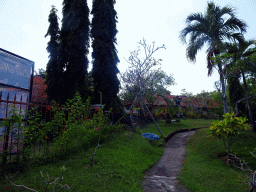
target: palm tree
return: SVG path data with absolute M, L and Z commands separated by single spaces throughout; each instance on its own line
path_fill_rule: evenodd
M 230 58 L 230 64 L 226 66 L 227 70 L 231 71 L 231 73 L 235 71 L 237 72 L 237 76 L 233 78 L 240 78 L 241 74 L 243 79 L 245 96 L 248 97 L 248 92 L 247 85 L 245 77 L 245 73 L 248 72 L 255 71 L 255 66 L 250 64 L 247 59 L 247 57 L 253 54 L 254 52 L 252 48 L 249 48 L 253 45 L 254 45 L 255 40 L 247 40 L 237 44 L 226 43 L 227 53 L 232 54 L 234 55 Z M 248 98 L 247 103 L 247 104 L 249 115 L 249 117 L 250 123 L 254 132 L 256 132 L 256 130 L 254 130 L 252 115 L 250 100 Z
M 201 13 L 195 13 L 188 16 L 186 20 L 187 27 L 182 30 L 180 36 L 181 40 L 186 44 L 186 36 L 191 33 L 189 44 L 186 51 L 188 60 L 195 62 L 197 52 L 206 44 L 208 45 L 207 54 L 207 59 L 208 77 L 213 73 L 213 67 L 216 67 L 211 59 L 211 58 L 216 56 L 220 54 L 221 47 L 223 46 L 224 40 L 231 40 L 241 42 L 243 39 L 243 33 L 246 32 L 246 23 L 236 18 L 234 14 L 234 8 L 228 7 L 226 6 L 222 8 L 216 5 L 212 2 L 208 2 L 208 6 L 206 11 L 204 15 Z M 224 108 L 224 113 L 229 112 L 229 108 L 227 104 L 226 89 L 224 81 L 223 69 L 222 68 L 222 63 L 218 61 L 217 65 L 217 69 L 220 75 L 220 79 L 222 90 L 222 96 Z M 227 20 L 226 15 L 230 16 Z M 240 33 L 235 31 L 240 30 Z

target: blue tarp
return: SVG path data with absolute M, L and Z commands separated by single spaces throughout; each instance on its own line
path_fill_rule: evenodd
M 158 140 L 159 138 L 159 136 L 151 133 L 143 133 L 145 134 L 140 134 L 147 139 Z

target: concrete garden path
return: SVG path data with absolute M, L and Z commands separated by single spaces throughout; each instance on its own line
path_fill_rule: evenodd
M 194 131 L 178 133 L 171 137 L 164 147 L 164 154 L 161 158 L 152 168 L 145 172 L 144 180 L 142 182 L 145 192 L 191 192 L 188 190 L 178 182 L 177 177 L 182 168 L 182 162 L 184 158 L 185 160 L 186 154 L 186 148 L 185 150 L 186 143 L 190 136 L 196 132 Z

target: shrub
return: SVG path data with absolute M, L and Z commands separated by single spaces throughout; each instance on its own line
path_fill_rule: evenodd
M 230 114 L 229 112 L 222 116 L 226 118 L 222 121 L 217 120 L 215 122 L 214 120 L 214 125 L 210 127 L 210 129 L 208 137 L 217 138 L 218 138 L 223 141 L 225 147 L 228 153 L 229 154 L 231 146 L 233 145 L 236 140 L 237 136 L 238 135 L 247 130 L 251 127 L 247 124 L 244 123 L 247 121 L 246 117 L 242 118 L 243 117 L 233 117 L 234 115 L 234 113 Z
M 209 119 L 208 115 L 203 113 L 203 111 L 199 111 L 197 114 L 197 116 L 198 118 Z
M 197 119 L 198 117 L 195 113 L 191 112 L 187 113 L 187 116 L 188 118 Z

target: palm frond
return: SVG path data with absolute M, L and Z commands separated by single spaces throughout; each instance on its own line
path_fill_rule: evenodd
M 203 24 L 204 23 L 206 22 L 204 17 L 203 17 L 202 13 L 194 13 L 190 15 L 189 15 L 186 20 L 186 24 L 189 25 L 194 21 L 196 21 Z
M 197 22 L 193 24 L 190 24 L 185 28 L 181 31 L 180 36 L 179 36 L 181 41 L 184 43 L 186 43 L 186 36 L 189 34 L 194 37 L 198 35 L 198 34 L 207 33 L 207 23 L 204 19 L 203 17 L 201 20 L 197 20 L 197 21 L 201 21 L 202 22 Z M 193 41 L 193 38 L 192 39 Z
M 187 49 L 187 57 L 190 61 L 195 62 L 196 60 L 196 55 L 199 50 L 203 47 L 204 43 L 206 43 L 206 39 L 208 38 L 204 37 L 201 37 L 203 38 L 197 38 L 197 40 L 195 41 L 190 41 L 189 45 Z
M 237 33 L 227 32 L 228 33 L 223 33 L 221 40 L 223 41 L 226 40 L 232 41 L 234 43 L 239 42 L 239 44 L 243 44 L 244 40 L 245 41 L 244 37 L 241 33 Z
M 253 39 L 249 39 L 251 40 L 248 40 L 240 44 L 239 45 L 239 49 L 241 50 L 238 50 L 242 53 L 243 57 L 249 56 L 250 55 L 254 53 L 253 49 L 251 48 L 255 47 L 255 43 L 254 45 L 255 40 Z
M 251 55 L 255 53 L 255 51 L 251 48 L 247 49 L 247 50 L 243 52 L 243 57 L 246 57 Z
M 220 14 L 217 16 L 221 17 L 226 14 L 230 15 L 232 17 L 236 16 L 235 15 L 235 13 L 236 9 L 232 7 L 227 6 L 223 6 L 225 7 L 221 8 L 218 14 Z
M 193 42 L 197 40 L 198 39 L 207 38 L 207 36 L 205 34 L 206 32 L 203 26 L 199 26 L 199 25 L 194 28 L 195 29 L 192 33 L 191 31 L 190 42 Z M 207 40 L 209 40 L 208 38 Z
M 241 30 L 239 31 L 243 34 L 245 31 L 246 33 L 246 28 L 248 27 L 246 23 L 239 19 L 235 17 L 230 17 L 230 18 L 226 20 L 223 24 L 223 28 L 229 30 Z

